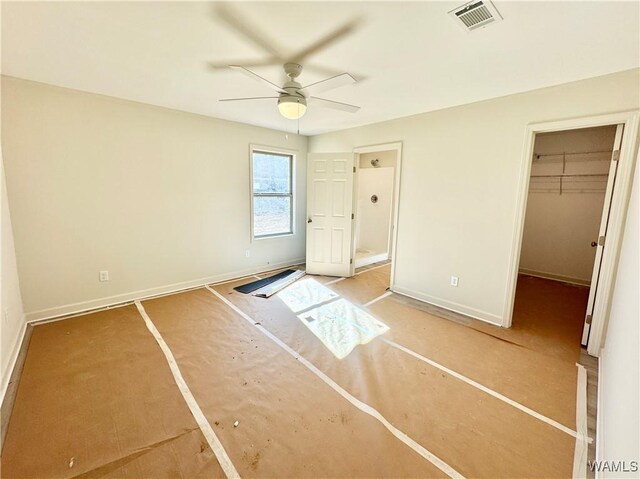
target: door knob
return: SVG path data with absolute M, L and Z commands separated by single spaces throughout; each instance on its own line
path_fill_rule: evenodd
M 310 218 L 308 218 L 307 223 L 312 223 L 312 219 Z
M 593 241 L 591 243 L 591 247 L 595 247 L 597 246 L 597 242 Z

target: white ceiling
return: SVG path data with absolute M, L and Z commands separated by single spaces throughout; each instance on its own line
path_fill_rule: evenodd
M 308 60 L 315 64 L 365 77 L 360 83 L 321 94 L 326 98 L 362 106 L 357 114 L 311 107 L 300 121 L 300 132 L 308 135 L 366 124 L 596 76 L 640 66 L 640 2 L 494 2 L 505 20 L 467 34 L 446 13 L 464 1 L 456 2 L 242 2 L 231 5 L 272 37 L 288 53 L 310 44 L 352 18 L 361 17 L 365 20 L 357 31 Z M 2 74 L 287 131 L 296 131 L 298 122 L 282 119 L 272 101 L 219 103 L 219 97 L 270 96 L 273 92 L 235 71 L 207 71 L 206 62 L 245 59 L 263 59 L 266 55 L 214 16 L 212 4 L 192 2 L 2 2 Z M 285 79 L 280 67 L 261 67 L 255 70 L 278 84 Z M 304 85 L 323 78 L 313 72 L 304 71 L 299 81 Z

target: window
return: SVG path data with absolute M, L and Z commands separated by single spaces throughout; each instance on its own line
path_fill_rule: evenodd
M 261 238 L 289 234 L 293 234 L 293 187 L 292 183 L 294 155 L 251 149 L 251 156 L 252 168 L 253 238 Z

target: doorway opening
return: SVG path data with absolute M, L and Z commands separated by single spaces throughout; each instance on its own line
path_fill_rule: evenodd
M 401 143 L 392 143 L 355 149 L 355 171 L 354 206 L 355 218 L 353 236 L 353 246 L 354 270 L 383 262 L 391 263 L 390 271 L 389 286 L 393 284 L 396 227 L 398 211 L 401 150 Z
M 521 164 L 518 194 L 516 201 L 515 229 L 513 234 L 502 326 L 510 329 L 514 318 L 514 308 L 527 201 L 531 172 L 533 164 L 535 137 L 545 133 L 565 131 L 615 125 L 620 134 L 620 146 L 612 153 L 615 169 L 614 175 L 609 173 L 608 182 L 616 181 L 611 184 L 610 203 L 604 241 L 598 238 L 597 252 L 601 253 L 597 285 L 593 302 L 593 312 L 587 342 L 587 354 L 599 357 L 603 345 L 608 312 L 611 304 L 615 273 L 623 235 L 628 202 L 631 192 L 636 152 L 635 150 L 640 118 L 640 112 L 635 110 L 594 116 L 529 124 L 525 132 L 525 140 Z
M 513 329 L 535 331 L 548 341 L 548 347 L 558 351 L 565 350 L 570 357 L 579 352 L 580 344 L 587 345 L 602 263 L 602 256 L 609 220 L 624 126 L 624 124 L 539 133 L 535 135 L 531 164 L 513 317 Z
M 396 150 L 374 152 L 359 154 L 356 178 L 357 188 L 355 235 L 355 251 L 354 262 L 356 268 L 391 259 L 391 250 L 392 217 L 394 198 L 394 182 L 397 163 Z

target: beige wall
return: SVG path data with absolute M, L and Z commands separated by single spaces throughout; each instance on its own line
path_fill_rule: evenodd
M 0 402 L 3 398 L 12 370 L 12 364 L 17 354 L 25 324 L 20 288 L 17 270 L 12 226 L 6 190 L 4 167 L 0 162 L 1 216 L 1 241 L 0 245 L 1 253 L 0 286 L 1 293 L 0 298 L 0 392 Z
M 2 81 L 2 131 L 8 191 L 14 225 L 18 269 L 27 318 L 41 317 L 92 307 L 144 294 L 250 272 L 305 258 L 306 137 L 46 85 L 3 76 Z M 298 150 L 295 180 L 297 235 L 251 242 L 250 217 L 249 144 Z M 99 270 L 109 270 L 110 282 L 98 282 Z
M 596 248 L 591 247 L 590 243 L 597 240 L 602 214 L 607 177 L 588 178 L 564 179 L 562 196 L 558 179 L 548 179 L 532 178 L 529 189 L 520 262 L 520 271 L 586 284 L 590 283 L 595 257 Z M 606 151 L 610 153 L 597 153 L 565 156 L 565 174 L 608 174 L 616 130 L 614 126 L 541 134 L 536 137 L 534 152 L 543 155 L 561 152 L 568 153 Z M 532 167 L 532 175 L 561 174 L 563 163 L 561 154 L 534 160 Z
M 397 291 L 458 311 L 501 324 L 505 311 L 512 239 L 516 228 L 516 206 L 526 127 L 528 123 L 593 115 L 638 108 L 640 104 L 638 86 L 640 77 L 637 69 L 558 86 L 317 136 L 310 138 L 309 152 L 349 151 L 356 147 L 399 141 L 403 142 L 395 287 Z M 451 274 L 459 277 L 459 287 L 449 287 Z
M 639 271 L 640 259 L 639 251 L 640 241 L 639 227 L 640 219 L 640 169 L 637 164 L 632 195 L 630 201 L 609 319 L 604 348 L 600 356 L 600 363 L 598 417 L 598 448 L 597 455 L 599 460 L 624 461 L 637 461 L 640 448 L 640 418 L 638 406 L 640 402 L 640 357 L 639 324 L 640 310 L 638 296 L 640 285 Z M 602 477 L 621 477 L 619 473 L 606 473 Z

